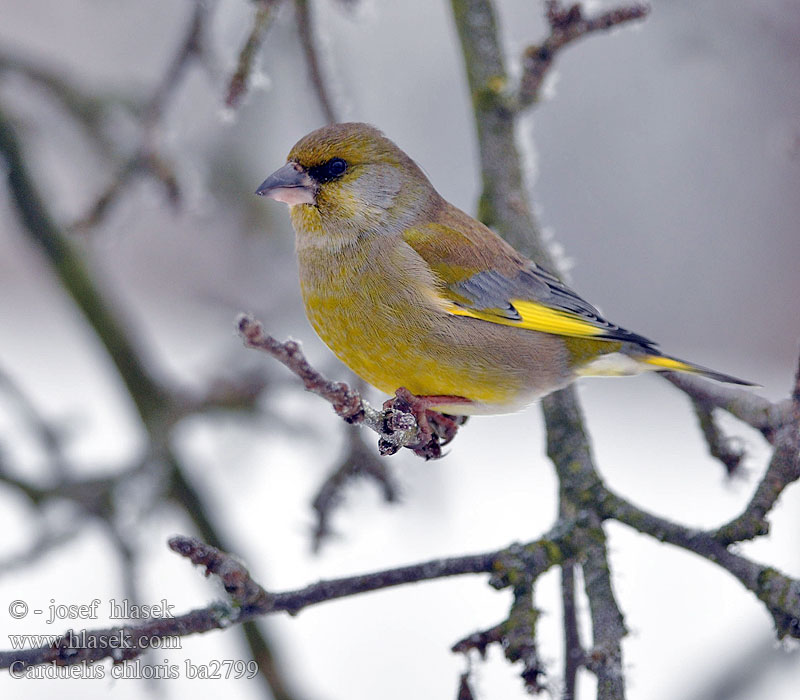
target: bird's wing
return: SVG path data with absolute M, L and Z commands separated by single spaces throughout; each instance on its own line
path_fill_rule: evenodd
M 655 344 L 643 336 L 633 333 L 605 320 L 598 310 L 565 285 L 553 274 L 524 257 L 486 227 L 454 207 L 446 205 L 433 222 L 408 229 L 403 234 L 404 239 L 428 265 L 441 284 L 440 293 L 447 304 L 450 313 L 496 323 L 564 336 L 631 342 L 653 351 Z

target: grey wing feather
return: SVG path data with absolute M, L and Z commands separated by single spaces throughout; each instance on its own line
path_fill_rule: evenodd
M 513 306 L 512 299 L 532 301 L 548 307 L 577 315 L 603 331 L 602 339 L 617 340 L 635 343 L 650 351 L 659 352 L 654 349 L 655 343 L 641 335 L 630 332 L 604 319 L 597 309 L 564 284 L 553 274 L 532 263 L 514 278 L 510 278 L 495 270 L 482 271 L 461 282 L 451 285 L 454 292 L 470 301 L 470 307 L 479 310 L 492 310 L 509 319 L 521 321 L 521 316 Z

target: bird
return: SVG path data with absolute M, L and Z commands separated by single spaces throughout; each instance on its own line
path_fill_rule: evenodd
M 401 148 L 370 124 L 352 122 L 330 124 L 305 135 L 290 150 L 286 163 L 263 181 L 255 193 L 287 204 L 295 234 L 301 292 L 310 324 L 338 358 L 364 380 L 386 394 L 402 395 L 413 403 L 414 413 L 423 417 L 433 411 L 452 416 L 514 412 L 583 376 L 622 376 L 648 371 L 689 373 L 732 384 L 751 386 L 755 384 L 662 353 L 653 341 L 610 322 L 552 272 L 517 251 L 490 228 L 443 199 L 420 168 Z

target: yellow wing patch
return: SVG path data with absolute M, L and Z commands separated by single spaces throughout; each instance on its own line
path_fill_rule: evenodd
M 483 310 L 465 308 L 457 305 L 452 305 L 449 309 L 451 314 L 475 318 L 498 324 L 511 326 L 558 335 L 573 337 L 598 338 L 608 335 L 607 329 L 600 327 L 581 317 L 566 311 L 555 309 L 532 301 L 510 300 L 512 304 L 522 318 L 518 320 L 506 317 L 487 309 Z

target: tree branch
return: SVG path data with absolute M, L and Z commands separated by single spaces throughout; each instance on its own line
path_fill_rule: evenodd
M 491 584 L 501 589 L 518 577 L 536 577 L 559 560 L 560 542 L 544 538 L 523 546 L 516 545 L 507 549 L 479 554 L 433 560 L 413 565 L 366 574 L 318 582 L 298 590 L 275 593 L 267 592 L 253 580 L 245 567 L 233 556 L 194 538 L 177 536 L 169 541 L 169 547 L 195 564 L 204 567 L 207 576 L 212 574 L 219 578 L 231 599 L 231 603 L 220 602 L 174 617 L 163 617 L 136 624 L 97 630 L 69 631 L 53 645 L 31 649 L 0 652 L 0 668 L 9 668 L 16 674 L 31 665 L 50 663 L 64 666 L 110 658 L 118 662 L 134 658 L 146 650 L 154 639 L 187 636 L 250 621 L 259 616 L 284 612 L 294 615 L 306 607 L 340 598 L 401 585 L 461 575 L 492 574 Z M 566 531 L 560 534 L 565 538 L 570 534 Z
M 488 225 L 492 226 L 513 245 L 550 269 L 557 269 L 541 239 L 540 230 L 532 214 L 524 184 L 521 161 L 515 140 L 515 111 L 504 92 L 508 82 L 493 7 L 489 0 L 451 0 L 466 66 L 477 130 L 483 180 L 483 190 L 479 207 L 479 217 Z M 594 464 L 579 405 L 572 386 L 543 398 L 542 404 L 547 432 L 548 454 L 555 467 L 559 479 L 563 512 L 570 516 L 588 508 L 594 525 L 589 531 L 576 533 L 576 541 L 584 544 L 586 588 L 592 614 L 595 651 L 603 655 L 602 662 L 591 667 L 598 678 L 598 700 L 621 700 L 624 696 L 623 666 L 620 642 L 625 630 L 611 589 L 609 567 L 602 528 L 585 494 L 601 482 Z M 606 623 L 610 625 L 606 630 L 596 626 Z M 595 544 L 601 538 L 602 545 Z
M 176 206 L 181 198 L 180 184 L 172 164 L 159 152 L 157 144 L 158 129 L 169 101 L 174 95 L 192 61 L 203 56 L 205 29 L 213 3 L 202 0 L 195 0 L 195 6 L 182 39 L 161 80 L 142 110 L 140 146 L 119 167 L 116 174 L 95 201 L 82 216 L 68 228 L 73 232 L 85 231 L 100 223 L 116 200 L 125 190 L 128 183 L 136 176 L 142 173 L 148 174 L 162 184 L 169 202 Z
M 585 535 L 582 548 L 584 558 L 582 566 L 585 590 L 588 598 L 592 623 L 593 647 L 586 655 L 586 666 L 597 676 L 599 700 L 625 697 L 625 676 L 623 671 L 622 650 L 621 643 L 627 631 L 612 587 L 605 533 L 599 520 L 593 528 L 581 531 L 581 536 Z
M 377 410 L 346 384 L 329 380 L 309 364 L 302 351 L 298 342 L 292 340 L 281 342 L 264 333 L 261 323 L 246 315 L 240 315 L 237 326 L 246 346 L 267 352 L 298 376 L 303 382 L 307 391 L 318 395 L 331 404 L 335 412 L 347 422 L 353 424 L 362 424 L 379 434 L 379 450 L 382 455 L 393 454 L 404 446 L 425 459 L 442 457 L 441 447 L 450 440 L 457 429 L 457 424 L 451 434 L 441 436 L 420 423 L 414 413 L 408 398 L 415 398 L 403 388 L 398 389 L 395 397 L 384 404 L 383 410 Z
M 30 176 L 14 131 L 5 116 L 0 112 L 0 154 L 7 161 L 7 176 L 12 199 L 16 205 L 23 224 L 29 236 L 42 250 L 64 289 L 68 292 L 89 321 L 107 349 L 140 413 L 147 423 L 166 404 L 166 394 L 147 370 L 131 337 L 119 323 L 103 297 L 95 286 L 81 257 L 51 217 Z
M 773 442 L 775 432 L 792 420 L 791 400 L 773 403 L 749 391 L 712 381 L 685 373 L 663 372 L 661 376 L 686 394 L 695 402 L 705 407 L 722 409 L 746 424 L 760 431 L 769 442 Z
M 662 542 L 666 542 L 695 553 L 727 570 L 764 603 L 773 617 L 778 637 L 791 636 L 800 639 L 800 582 L 790 578 L 773 568 L 753 562 L 742 556 L 729 551 L 728 546 L 710 533 L 692 529 L 646 512 L 602 486 L 597 498 L 603 509 L 603 517 L 615 519 L 642 533 L 647 534 Z
M 649 12 L 648 6 L 638 3 L 619 7 L 590 18 L 585 18 L 580 2 L 565 7 L 557 0 L 547 0 L 546 5 L 546 16 L 552 33 L 540 44 L 529 47 L 524 51 L 522 65 L 523 71 L 517 98 L 518 109 L 524 109 L 537 102 L 540 98 L 542 84 L 556 57 L 561 50 L 574 41 L 592 33 L 609 30 L 618 25 L 645 18 Z
M 168 444 L 169 430 L 175 421 L 187 414 L 184 397 L 163 387 L 149 370 L 143 356 L 130 334 L 118 320 L 96 285 L 74 245 L 57 225 L 35 187 L 11 123 L 0 110 L 0 157 L 5 158 L 10 195 L 19 211 L 24 231 L 41 249 L 65 291 L 70 295 L 101 342 L 123 381 L 150 438 L 150 457 L 156 461 L 163 459 L 172 486 L 171 493 L 184 508 L 208 541 L 219 542 L 220 538 L 197 493 L 184 476 L 182 466 Z M 192 47 L 195 37 L 199 36 L 198 19 L 205 11 L 198 1 L 182 50 L 176 53 L 176 58 L 157 95 L 166 95 L 162 86 L 174 84 L 182 70 L 181 65 L 194 51 Z M 261 653 L 263 658 L 272 658 L 262 652 L 270 646 L 263 634 L 254 626 L 247 629 L 247 639 L 254 654 Z M 260 669 L 270 686 L 281 675 L 277 665 Z M 162 97 L 156 97 L 151 103 L 151 118 L 163 108 Z M 287 684 L 281 680 L 278 685 L 283 693 Z M 291 697 L 284 692 L 284 699 Z
M 567 563 L 561 566 L 561 589 L 564 635 L 564 686 L 561 700 L 576 700 L 576 688 L 578 671 L 585 661 L 584 651 L 580 639 L 577 618 L 577 611 L 575 589 L 575 564 Z
M 710 455 L 722 463 L 728 476 L 732 476 L 738 472 L 745 454 L 743 448 L 726 436 L 714 418 L 714 408 L 696 400 L 691 400 L 702 432 L 708 446 Z
M 744 511 L 736 518 L 716 531 L 715 536 L 718 540 L 726 544 L 749 539 L 769 533 L 769 524 L 765 518 L 771 510 L 786 487 L 800 478 L 800 361 L 791 397 L 791 420 L 773 434 L 775 449 L 767 469 L 754 494 Z
M 229 81 L 225 99 L 225 106 L 234 109 L 238 107 L 246 93 L 253 69 L 254 60 L 274 19 L 276 7 L 281 0 L 253 0 L 256 7 L 251 30 L 240 52 L 236 69 Z
M 312 502 L 312 506 L 317 515 L 317 521 L 313 534 L 312 549 L 315 553 L 319 551 L 324 540 L 332 534 L 330 520 L 333 512 L 343 499 L 343 492 L 347 484 L 355 479 L 366 478 L 374 481 L 381 489 L 385 503 L 395 503 L 399 496 L 399 487 L 386 462 L 379 459 L 372 450 L 368 448 L 362 439 L 360 430 L 355 426 L 349 426 L 346 430 L 346 452 L 341 462 L 328 476 L 320 487 Z
M 298 29 L 311 83 L 327 123 L 334 123 L 339 121 L 321 69 L 314 33 L 313 20 L 310 4 L 310 0 L 294 0 Z

